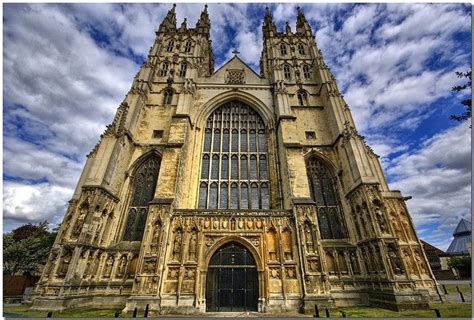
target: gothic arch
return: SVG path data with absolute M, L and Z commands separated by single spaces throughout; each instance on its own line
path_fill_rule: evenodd
M 306 164 L 308 164 L 308 163 L 311 159 L 316 158 L 325 164 L 329 169 L 332 175 L 335 176 L 337 175 L 337 168 L 333 162 L 333 161 L 323 154 L 315 150 L 311 150 L 303 156 Z
M 147 161 L 149 158 L 153 157 L 157 157 L 160 161 L 161 163 L 162 157 L 161 153 L 154 149 L 153 149 L 138 157 L 130 166 L 128 172 L 127 170 L 128 175 L 126 176 L 130 179 L 133 179 L 137 171 L 143 163 Z
M 255 260 L 257 267 L 257 272 L 263 272 L 264 270 L 262 259 L 260 255 L 253 245 L 246 239 L 241 237 L 235 236 L 229 236 L 220 239 L 213 244 L 207 253 L 203 266 L 203 271 L 208 271 L 209 263 L 212 257 L 216 251 L 226 244 L 232 242 L 236 242 L 244 246 L 252 255 Z
M 268 106 L 255 96 L 250 94 L 246 92 L 230 90 L 213 97 L 204 104 L 202 108 L 198 109 L 195 115 L 195 123 L 198 128 L 204 128 L 207 120 L 210 115 L 218 108 L 222 105 L 233 100 L 241 101 L 246 104 L 259 114 L 268 129 L 271 130 L 273 129 L 275 125 L 272 112 Z

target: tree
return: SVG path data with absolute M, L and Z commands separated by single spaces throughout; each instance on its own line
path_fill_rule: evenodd
M 3 235 L 3 273 L 12 275 L 19 274 L 36 274 L 40 272 L 42 267 L 46 262 L 50 250 L 53 244 L 57 233 L 56 229 L 49 233 L 46 227 L 48 222 L 43 222 L 36 225 L 26 224 L 10 232 Z
M 469 92 L 469 98 L 463 100 L 462 103 L 466 108 L 466 110 L 463 114 L 459 115 L 452 115 L 449 117 L 453 120 L 460 121 L 465 121 L 471 118 L 472 106 L 472 102 L 471 97 Z M 471 70 L 464 72 L 456 72 L 457 76 L 460 78 L 467 78 L 468 82 L 462 85 L 456 86 L 452 88 L 452 91 L 457 92 L 464 91 L 462 90 L 469 89 L 470 92 L 471 91 L 472 85 L 472 80 L 471 76 L 472 68 Z
M 471 276 L 471 257 L 468 255 L 464 256 L 460 256 L 452 257 L 448 260 L 448 265 L 449 267 L 457 269 L 461 278 L 466 278 Z

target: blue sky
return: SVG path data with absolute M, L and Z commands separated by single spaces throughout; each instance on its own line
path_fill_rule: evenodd
M 408 206 L 421 238 L 443 249 L 449 245 L 451 234 L 461 216 L 470 219 L 471 189 L 471 133 L 468 123 L 458 123 L 449 119 L 449 114 L 463 112 L 460 102 L 466 94 L 451 92 L 451 88 L 460 83 L 454 72 L 467 70 L 471 60 L 471 7 L 467 4 L 305 4 L 301 6 L 315 33 L 317 43 L 352 111 L 357 127 L 380 157 L 391 188 L 413 197 Z M 46 220 L 55 225 L 61 221 L 88 154 L 113 116 L 153 43 L 156 29 L 172 4 L 4 4 L 4 107 L 3 111 L 4 165 L 4 230 L 9 230 L 24 223 Z M 295 28 L 296 4 L 209 4 L 216 69 L 232 56 L 231 50 L 238 48 L 242 59 L 258 72 L 262 41 L 261 27 L 265 6 L 269 6 L 280 31 L 287 20 Z M 177 4 L 178 25 L 186 16 L 189 26 L 194 26 L 204 4 Z

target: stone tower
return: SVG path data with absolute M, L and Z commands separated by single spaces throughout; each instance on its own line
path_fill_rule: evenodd
M 401 193 L 389 190 L 378 158 L 357 131 L 348 106 L 339 91 L 335 80 L 317 47 L 311 27 L 299 9 L 295 32 L 287 23 L 285 32 L 279 33 L 267 9 L 263 24 L 263 49 L 260 62 L 261 73 L 257 74 L 236 55 L 215 72 L 210 36 L 210 21 L 206 6 L 194 28 L 188 28 L 186 20 L 177 27 L 174 5 L 159 27 L 146 61 L 137 74 L 112 123 L 108 125 L 99 142 L 90 153 L 34 296 L 34 309 L 62 309 L 74 306 L 106 306 L 130 310 L 148 305 L 152 311 L 162 313 L 191 313 L 250 310 L 261 312 L 301 311 L 310 312 L 316 304 L 329 307 L 346 305 L 369 304 L 395 309 L 427 307 L 429 299 L 437 296 L 435 282 Z

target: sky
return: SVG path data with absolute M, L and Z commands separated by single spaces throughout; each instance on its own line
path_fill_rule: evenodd
M 471 6 L 467 4 L 305 4 L 300 5 L 312 27 L 326 63 L 335 75 L 339 87 L 352 111 L 357 128 L 380 157 L 390 188 L 412 197 L 407 204 L 420 237 L 441 249 L 446 249 L 452 238 L 452 232 L 462 216 L 470 221 L 471 188 L 471 123 L 451 121 L 448 116 L 464 112 L 461 100 L 467 96 L 467 92 L 452 93 L 451 88 L 463 82 L 454 73 L 469 69 L 471 58 Z M 4 4 L 3 19 L 3 224 L 5 232 L 26 223 L 36 223 L 47 219 L 52 227 L 61 222 L 88 154 L 97 142 L 131 85 L 133 78 L 145 60 L 160 23 L 172 4 L 110 4 Z M 262 43 L 261 27 L 266 5 L 270 8 L 279 29 L 283 30 L 287 20 L 295 31 L 296 4 L 280 4 L 212 3 L 208 9 L 211 21 L 211 36 L 217 68 L 233 56 L 232 49 L 237 48 L 242 59 L 258 72 Z M 189 27 L 194 26 L 204 5 L 179 3 L 176 8 L 179 26 L 185 17 Z

